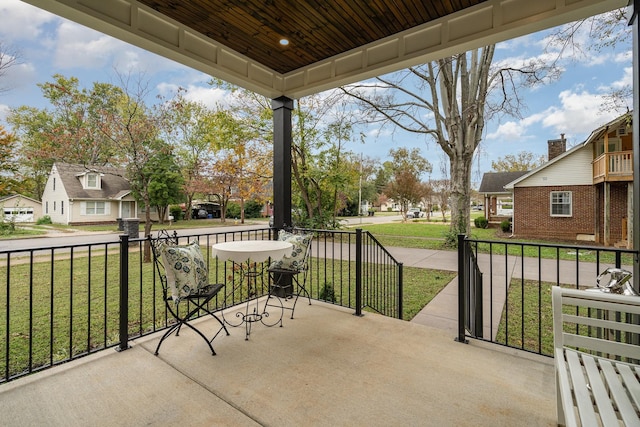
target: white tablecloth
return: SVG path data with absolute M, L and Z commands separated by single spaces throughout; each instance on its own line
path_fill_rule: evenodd
M 268 240 L 248 240 L 246 241 L 234 241 L 219 243 L 212 245 L 212 255 L 222 260 L 227 260 L 239 263 L 250 261 L 257 262 L 263 262 L 270 258 L 277 260 L 283 258 L 286 253 L 291 250 L 293 245 L 289 242 Z

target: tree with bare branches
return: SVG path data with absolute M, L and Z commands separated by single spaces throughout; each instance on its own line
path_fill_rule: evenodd
M 14 67 L 22 63 L 22 57 L 20 51 L 1 41 L 0 42 L 0 82 L 2 81 L 2 77 L 4 77 L 10 68 Z M 0 84 L 0 95 L 4 92 L 8 91 L 12 88 L 1 83 Z
M 435 141 L 448 157 L 449 163 L 452 215 L 450 236 L 460 233 L 468 233 L 470 228 L 470 196 L 472 163 L 475 151 L 481 140 L 486 120 L 500 114 L 519 115 L 523 102 L 518 92 L 521 87 L 535 85 L 558 76 L 558 68 L 532 59 L 516 66 L 505 64 L 494 64 L 495 44 L 455 55 L 368 81 L 341 88 L 344 93 L 355 98 L 366 113 L 366 121 L 392 124 L 408 132 L 423 135 Z

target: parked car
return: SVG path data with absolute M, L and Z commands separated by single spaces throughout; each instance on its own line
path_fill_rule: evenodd
M 202 209 L 198 209 L 196 213 L 195 214 L 194 218 L 199 219 L 203 219 L 208 217 L 208 213 L 206 210 Z
M 482 211 L 483 209 L 483 205 L 481 204 L 477 205 L 476 205 L 472 207 L 472 209 L 478 211 Z
M 411 208 L 407 213 L 407 218 L 410 219 L 425 217 L 425 212 L 423 212 L 418 208 Z

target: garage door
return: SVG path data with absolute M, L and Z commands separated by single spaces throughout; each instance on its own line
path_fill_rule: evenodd
M 25 208 L 3 208 L 5 222 L 14 222 L 18 223 L 23 222 L 34 222 L 34 209 L 25 207 Z

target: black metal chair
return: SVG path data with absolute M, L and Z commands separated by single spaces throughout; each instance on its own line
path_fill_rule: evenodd
M 223 329 L 229 335 L 228 331 L 224 323 L 214 312 L 209 309 L 209 302 L 226 286 L 222 284 L 208 284 L 208 271 L 197 240 L 185 245 L 178 245 L 178 234 L 174 231 L 172 235 L 163 230 L 158 233 L 157 239 L 148 236 L 152 250 L 156 270 L 161 282 L 164 301 L 168 310 L 175 319 L 175 323 L 171 325 L 161 338 L 154 354 L 158 355 L 160 347 L 165 339 L 174 332 L 177 337 L 183 325 L 193 330 L 205 340 L 213 355 L 216 354 L 211 343 Z M 202 310 L 220 322 L 220 327 L 211 339 L 189 322 Z
M 295 309 L 298 299 L 302 295 L 306 295 L 311 306 L 310 294 L 306 288 L 306 283 L 308 272 L 308 266 L 311 249 L 312 234 L 307 234 L 294 230 L 291 232 L 284 230 L 280 230 L 278 236 L 278 240 L 285 241 L 292 243 L 293 247 L 290 253 L 286 254 L 281 260 L 274 261 L 268 268 L 270 283 L 269 292 L 267 303 L 269 306 L 269 299 L 275 297 L 283 299 L 290 299 L 295 296 L 293 307 L 287 307 L 282 304 L 283 309 L 291 310 L 291 319 L 293 319 Z

